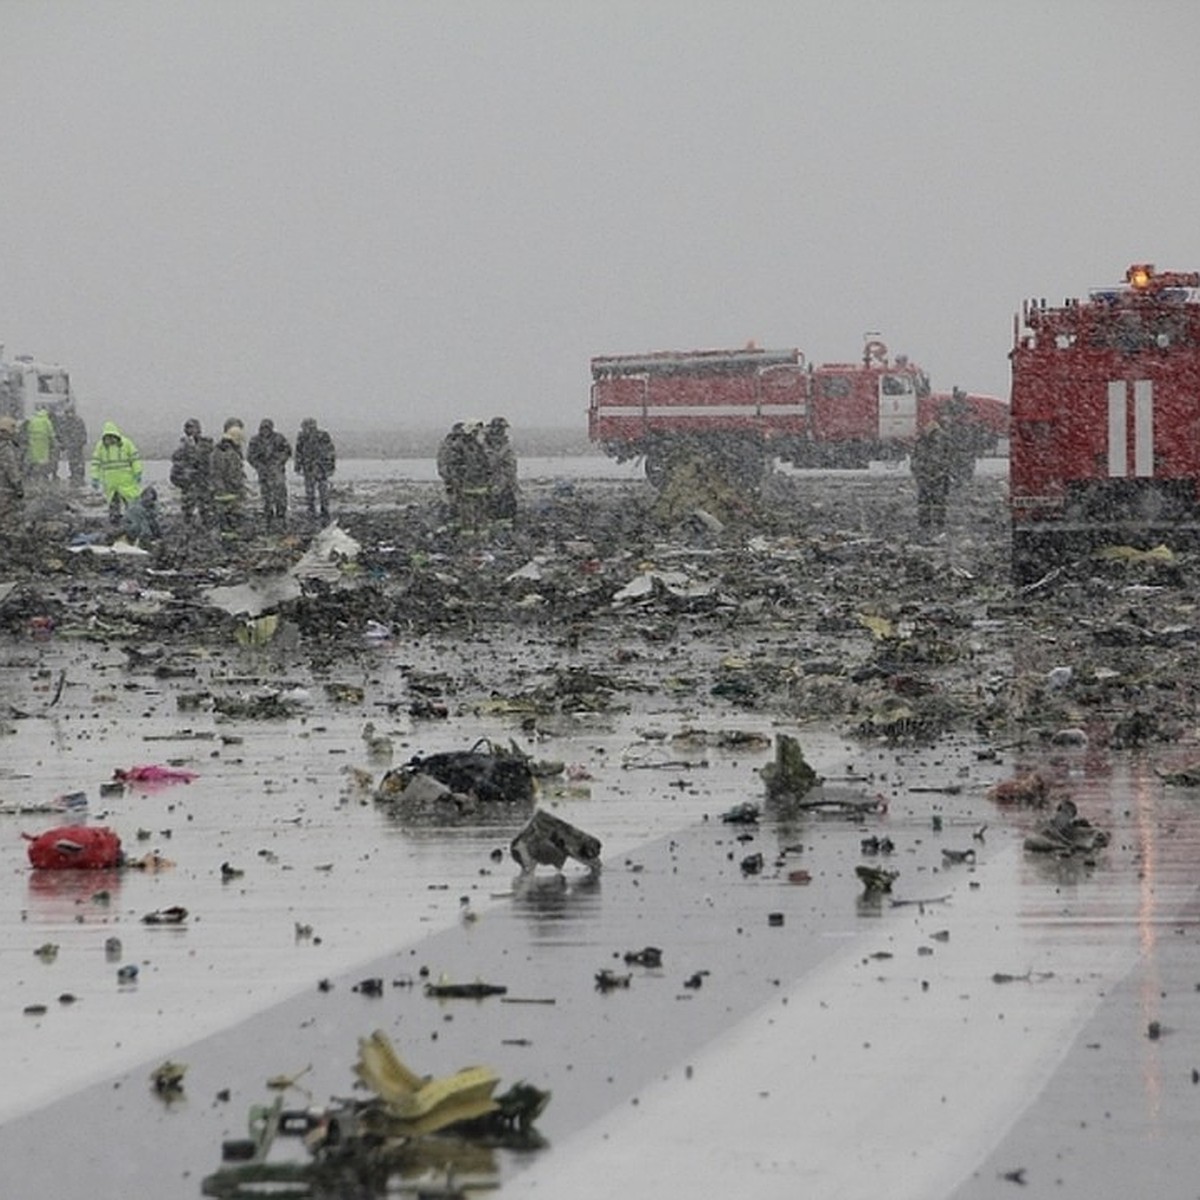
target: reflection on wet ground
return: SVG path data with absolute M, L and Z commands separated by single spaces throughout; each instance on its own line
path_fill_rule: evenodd
M 527 1078 L 555 1094 L 539 1126 L 554 1145 L 664 1077 L 672 1076 L 722 1032 L 805 984 L 831 957 L 852 959 L 862 983 L 892 978 L 906 995 L 962 984 L 955 956 L 959 941 L 979 940 L 967 1019 L 994 1020 L 991 972 L 1032 975 L 1001 990 L 1004 1007 L 1063 988 L 1102 1016 L 1109 988 L 1136 987 L 1138 1023 L 1168 1018 L 1159 994 L 1161 941 L 1176 947 L 1191 928 L 1198 819 L 1191 793 L 1164 790 L 1146 761 L 1068 762 L 1060 776 L 1084 813 L 1114 834 L 1111 845 L 1093 866 L 1013 852 L 1036 814 L 998 811 L 984 798 L 985 778 L 953 797 L 905 790 L 914 755 L 900 753 L 887 767 L 890 810 L 865 822 L 798 814 L 748 830 L 720 823 L 717 814 L 746 797 L 748 764 L 704 773 L 700 802 L 662 778 L 629 792 L 558 808 L 621 847 L 597 878 L 582 872 L 519 877 L 490 858 L 507 841 L 504 830 L 405 831 L 372 809 L 326 795 L 323 808 L 285 772 L 261 795 L 246 794 L 244 779 L 115 801 L 109 820 L 153 807 L 150 823 L 179 831 L 164 846 L 184 864 L 201 852 L 207 868 L 234 854 L 250 871 L 231 889 L 210 869 L 181 868 L 173 875 L 47 880 L 28 873 L 23 904 L 31 937 L 10 925 L 6 944 L 51 936 L 99 955 L 99 942 L 117 926 L 147 970 L 156 1009 L 216 969 L 251 990 L 279 949 L 262 945 L 262 931 L 273 923 L 290 959 L 306 962 L 296 977 L 304 992 L 174 1055 L 189 1060 L 187 1115 L 154 1106 L 137 1071 L 123 1080 L 121 1101 L 86 1143 L 86 1154 L 136 1153 L 123 1169 L 133 1187 L 155 1178 L 158 1195 L 195 1195 L 193 1183 L 162 1189 L 162 1179 L 209 1170 L 222 1137 L 234 1133 L 262 1078 L 314 1061 L 307 1085 L 317 1098 L 345 1092 L 355 1038 L 377 1026 L 386 1028 L 420 1070 L 436 1073 L 484 1060 L 506 1078 Z M 303 918 L 334 942 L 348 922 L 386 921 L 391 871 L 421 880 L 432 934 L 339 976 L 328 994 L 313 986 L 323 972 L 321 948 L 294 944 L 289 923 Z M 88 1122 L 112 1084 L 104 1083 L 0 1131 L 0 1141 L 36 1146 L 41 1132 Z M 901 871 L 894 896 L 865 899 L 854 877 L 865 835 L 882 833 L 896 846 L 888 860 Z M 421 995 L 422 968 L 432 977 L 502 982 L 510 989 L 502 1001 L 434 1002 Z M 130 924 L 141 910 L 179 899 L 191 900 L 202 920 L 190 929 L 146 931 Z M 639 842 L 648 806 L 670 804 L 672 832 Z M 939 752 L 935 773 L 954 778 L 971 754 L 952 747 Z M 77 986 L 85 1004 L 106 1018 L 95 971 Z M 352 991 L 359 977 L 384 978 L 385 994 L 376 1002 Z M 651 946 L 663 950 L 662 967 L 629 965 L 624 956 Z M 24 966 L 4 976 L 21 981 L 7 1006 L 28 995 L 37 973 Z M 630 977 L 628 989 L 599 991 L 595 976 L 604 969 Z M 978 862 L 946 866 L 941 850 L 971 845 Z M 911 959 L 899 945 L 917 920 L 925 953 Z M 1000 938 L 988 925 L 1011 910 L 1019 925 Z M 98 915 L 91 901 L 95 890 L 109 891 L 113 908 Z M 370 864 L 389 843 L 396 855 L 383 872 Z M 741 862 L 758 852 L 766 869 L 747 875 Z M 536 1164 L 501 1155 L 504 1174 Z M 209 1099 L 227 1086 L 234 1092 L 229 1106 L 212 1106 Z M 265 846 L 281 860 L 264 869 L 256 860 Z M 465 896 L 477 920 L 453 919 Z M 48 1018 L 35 1036 L 63 1033 Z M 246 825 L 233 838 L 233 804 Z M 807 882 L 787 881 L 802 863 Z M 920 761 L 922 782 L 934 764 Z
M 423 724 L 405 715 L 405 671 L 443 666 L 445 640 L 400 638 L 333 664 L 378 704 L 310 706 L 284 721 L 232 720 L 175 707 L 180 684 L 133 670 L 116 646 L 59 640 L 9 645 L 0 676 L 14 731 L 4 735 L 0 799 L 30 801 L 87 788 L 90 820 L 116 826 L 133 852 L 158 851 L 176 864 L 165 871 L 52 877 L 28 871 L 20 835 L 59 822 L 55 816 L 0 815 L 0 1031 L 9 1070 L 0 1076 L 0 1195 L 191 1197 L 272 1076 L 313 1066 L 302 1082 L 315 1101 L 349 1091 L 356 1038 L 383 1027 L 417 1071 L 441 1074 L 478 1061 L 554 1092 L 539 1126 L 551 1145 L 542 1155 L 496 1154 L 506 1193 L 646 1195 L 645 1183 L 622 1190 L 618 1166 L 562 1148 L 613 1126 L 624 1158 L 663 1130 L 664 1113 L 687 1112 L 696 1164 L 728 1137 L 752 1155 L 760 1095 L 802 1115 L 785 1142 L 817 1194 L 932 1197 L 1010 1195 L 1013 1169 L 1062 1195 L 1147 1194 L 1186 1194 L 1171 1184 L 1198 1176 L 1187 1136 L 1200 1053 L 1194 1030 L 1197 792 L 1163 785 L 1153 756 L 1052 748 L 1034 759 L 978 758 L 974 736 L 946 736 L 929 748 L 852 743 L 817 725 L 723 704 L 701 689 L 622 695 L 629 712 L 557 713 L 529 728 L 516 716 L 457 707 L 450 721 Z M 575 781 L 545 788 L 544 806 L 605 842 L 605 872 L 519 877 L 506 853 L 516 825 L 411 829 L 372 802 L 345 767 L 367 770 L 362 726 L 369 716 L 394 748 L 394 762 L 490 737 L 581 768 Z M 763 797 L 760 748 L 677 750 L 664 740 L 684 725 L 798 732 L 808 758 L 844 795 L 882 799 L 887 808 L 865 816 L 768 811 L 757 828 L 722 824 L 720 813 Z M 1035 766 L 1113 839 L 1092 861 L 1026 854 L 1020 844 L 1047 814 L 992 804 L 988 784 Z M 482 635 L 458 642 L 464 692 L 499 694 L 561 653 L 535 628 L 511 642 Z M 329 674 L 250 649 L 196 658 L 199 677 L 287 680 L 318 696 Z M 99 794 L 114 769 L 153 760 L 196 770 L 194 783 Z M 189 1063 L 184 1096 L 167 1108 L 147 1088 L 148 1071 L 166 1055 Z M 503 984 L 507 995 L 475 1001 L 429 999 L 422 983 L 442 978 Z M 723 626 L 680 665 L 698 673 L 729 656 L 737 638 Z M 855 869 L 867 863 L 899 872 L 891 893 L 865 893 Z M 755 1066 L 749 1080 L 716 1083 L 730 1045 Z M 177 904 L 190 910 L 181 927 L 144 926 L 142 915 Z M 646 657 L 665 678 L 676 652 L 646 636 Z M 763 626 L 758 648 L 789 649 L 794 630 Z M 591 1183 L 546 1184 L 563 1163 L 577 1162 Z M 797 1024 L 759 1060 L 754 1050 L 793 1017 Z M 679 1175 L 656 1194 L 705 1189 Z M 46 942 L 60 947 L 52 963 L 34 954 Z M 123 940 L 119 961 L 104 950 L 113 935 Z M 118 979 L 121 966 L 138 967 L 136 984 Z M 47 705 L 65 668 L 62 703 Z M 601 971 L 629 984 L 597 987 Z

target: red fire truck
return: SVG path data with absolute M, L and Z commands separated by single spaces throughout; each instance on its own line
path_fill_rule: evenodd
M 773 457 L 781 458 L 799 467 L 864 467 L 873 459 L 901 458 L 909 452 L 920 430 L 933 420 L 949 396 L 932 392 L 927 374 L 902 355 L 891 359 L 883 341 L 867 340 L 860 362 L 810 366 L 798 349 L 768 350 L 751 345 L 741 350 L 712 350 L 595 357 L 591 361 L 589 437 L 619 462 L 643 456 L 648 479 L 658 487 L 681 456 L 703 454 L 738 482 L 750 487 L 759 484 Z M 1007 405 L 993 397 L 956 393 L 981 454 L 1007 435 Z
M 1059 308 L 1028 300 L 1014 322 L 1011 405 L 1010 493 L 1014 575 L 1025 582 L 1067 558 L 1113 543 L 1140 545 L 1195 535 L 1200 529 L 1200 273 L 1156 272 L 1151 264 L 1130 266 L 1122 285 L 1092 290 L 1085 301 L 1067 299 Z

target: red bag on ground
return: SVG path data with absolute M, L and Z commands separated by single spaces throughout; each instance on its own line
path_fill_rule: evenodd
M 29 842 L 27 852 L 32 867 L 44 869 L 93 869 L 112 868 L 121 865 L 122 855 L 120 838 L 110 827 L 62 826 L 47 831 L 37 836 L 23 835 Z

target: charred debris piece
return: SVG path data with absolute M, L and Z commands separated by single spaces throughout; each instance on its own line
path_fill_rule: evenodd
M 401 1060 L 386 1033 L 379 1031 L 359 1040 L 359 1052 L 353 1070 L 360 1084 L 373 1094 L 366 1100 L 334 1098 L 325 1106 L 293 1111 L 283 1109 L 282 1100 L 251 1108 L 247 1138 L 226 1140 L 221 1147 L 224 1166 L 201 1183 L 204 1196 L 224 1198 L 271 1194 L 304 1195 L 392 1194 L 407 1181 L 422 1179 L 420 1194 L 458 1196 L 476 1187 L 495 1187 L 499 1177 L 493 1154 L 494 1148 L 536 1149 L 545 1144 L 533 1125 L 551 1100 L 550 1093 L 522 1080 L 497 1095 L 498 1077 L 489 1067 L 472 1066 L 443 1077 L 418 1076 Z M 310 1157 L 308 1161 L 268 1161 L 276 1136 L 300 1137 Z M 426 1188 L 432 1170 L 436 1180 Z
M 507 986 L 478 981 L 467 983 L 456 983 L 443 980 L 435 983 L 427 983 L 425 987 L 426 996 L 441 999 L 483 999 L 491 996 L 506 995 L 508 990 Z
M 598 839 L 544 810 L 538 810 L 511 843 L 509 852 L 525 874 L 533 873 L 539 865 L 546 865 L 560 871 L 569 857 L 596 873 L 601 869 L 602 844 Z
M 761 768 L 761 774 L 765 783 L 768 800 L 784 804 L 802 799 L 807 793 L 821 782 L 815 770 L 807 762 L 797 739 L 789 735 L 781 734 L 776 736 L 774 761 Z
M 746 825 L 758 825 L 761 812 L 759 806 L 751 802 L 743 802 L 724 812 L 720 816 L 721 822 L 725 824 Z
M 407 764 L 388 771 L 381 780 L 375 794 L 376 801 L 388 805 L 400 819 L 416 823 L 452 825 L 490 815 L 505 815 L 511 811 L 531 808 L 535 802 L 537 789 L 529 758 L 512 743 L 508 749 L 482 738 L 470 750 L 445 752 L 412 758 Z
M 839 794 L 824 787 L 824 781 L 806 760 L 798 740 L 790 735 L 780 734 L 776 738 L 774 760 L 758 770 L 765 784 L 768 802 L 774 810 L 793 814 L 806 811 L 834 813 L 856 818 L 886 809 L 886 802 L 879 796 L 872 797 L 856 793 Z
M 864 865 L 860 865 L 855 868 L 856 875 L 863 885 L 865 893 L 871 894 L 890 893 L 899 874 L 897 870 Z
M 1027 851 L 1065 857 L 1080 855 L 1086 857 L 1107 846 L 1110 840 L 1109 834 L 1095 827 L 1085 818 L 1079 815 L 1076 804 L 1070 798 L 1060 801 L 1051 818 L 1025 839 L 1024 847 Z

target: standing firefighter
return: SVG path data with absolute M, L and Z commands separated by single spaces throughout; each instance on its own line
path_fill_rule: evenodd
M 171 458 L 170 482 L 180 490 L 183 520 L 188 526 L 198 520 L 202 527 L 209 528 L 213 523 L 213 493 L 211 472 L 213 449 L 212 439 L 203 436 L 200 422 L 194 418 L 186 421 L 183 427 L 183 435 Z
M 49 412 L 44 405 L 39 405 L 31 416 L 24 423 L 23 436 L 25 451 L 26 470 L 31 479 L 47 481 L 53 476 L 58 454 L 55 427 Z
M 91 476 L 94 487 L 102 490 L 110 508 L 110 516 L 113 524 L 120 524 L 123 508 L 140 495 L 143 469 L 138 449 L 132 440 L 122 433 L 116 424 L 110 421 L 104 424 L 101 437 L 94 449 L 91 464 Z
M 251 438 L 247 452 L 247 460 L 258 474 L 265 524 L 268 531 L 285 526 L 287 511 L 286 463 L 291 457 L 291 447 L 285 436 L 276 431 L 272 419 L 263 419 L 256 434 Z
M 490 517 L 511 521 L 517 513 L 517 461 L 509 439 L 507 420 L 502 417 L 495 417 L 488 424 L 483 439 L 488 461 L 490 491 L 488 508 Z
M 935 419 L 918 437 L 911 456 L 911 469 L 917 485 L 917 509 L 918 527 L 922 532 L 939 531 L 945 526 L 947 500 L 954 473 L 955 458 L 953 446 L 942 424 Z
M 85 478 L 85 455 L 87 443 L 87 428 L 72 399 L 68 399 L 59 411 L 56 425 L 59 444 L 67 458 L 70 482 L 72 486 L 78 488 L 83 486 Z
M 246 493 L 245 473 L 241 447 L 244 434 L 241 424 L 231 424 L 213 450 L 211 461 L 211 481 L 215 520 L 222 537 L 235 538 L 240 532 Z
M 328 498 L 328 481 L 335 471 L 336 463 L 336 453 L 333 441 L 329 433 L 319 427 L 315 419 L 309 418 L 303 420 L 295 445 L 295 471 L 303 476 L 304 482 L 307 514 L 311 517 L 316 516 L 318 502 L 320 518 L 327 523 L 329 517 Z

